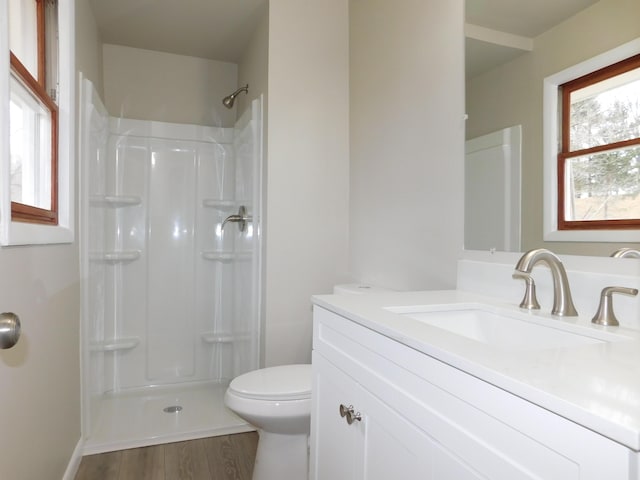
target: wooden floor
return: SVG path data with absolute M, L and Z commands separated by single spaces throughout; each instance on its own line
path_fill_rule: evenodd
M 250 432 L 153 446 L 86 456 L 82 460 L 75 480 L 251 480 L 258 437 L 256 432 Z

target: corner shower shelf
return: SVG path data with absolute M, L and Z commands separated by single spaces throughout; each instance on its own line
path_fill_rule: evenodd
M 204 342 L 210 344 L 226 344 L 238 342 L 243 341 L 248 341 L 252 338 L 250 335 L 245 333 L 239 334 L 222 333 L 209 332 L 201 333 L 201 337 Z
M 209 199 L 204 199 L 202 202 L 203 207 L 209 208 L 213 208 L 221 210 L 229 210 L 235 208 L 238 203 L 233 200 Z
M 98 351 L 109 352 L 127 350 L 133 349 L 138 345 L 140 341 L 138 337 L 125 337 L 121 338 L 118 338 L 96 342 L 90 342 L 90 350 L 93 351 L 100 352 Z
M 97 262 L 103 262 L 112 264 L 123 263 L 127 263 L 136 260 L 140 258 L 141 252 L 137 250 L 131 251 L 119 251 L 99 252 L 95 252 L 90 254 L 90 260 Z
M 95 195 L 90 197 L 89 202 L 91 206 L 99 207 L 118 208 L 139 205 L 141 202 L 141 197 L 137 196 L 121 195 Z
M 251 252 L 225 252 L 207 251 L 203 251 L 201 255 L 203 259 L 212 261 L 225 262 L 230 262 L 236 260 L 244 261 L 251 260 L 252 257 Z

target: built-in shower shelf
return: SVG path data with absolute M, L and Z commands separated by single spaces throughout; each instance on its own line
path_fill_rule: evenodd
M 124 337 L 122 338 L 118 338 L 97 342 L 90 342 L 90 350 L 100 352 L 98 351 L 109 352 L 127 350 L 133 349 L 138 345 L 140 341 L 138 337 Z
M 251 252 L 226 252 L 206 251 L 202 251 L 202 258 L 206 260 L 222 262 L 230 262 L 235 260 L 244 261 L 251 260 L 252 257 Z
M 89 201 L 91 206 L 99 207 L 118 208 L 139 205 L 141 202 L 141 197 L 137 196 L 121 195 L 95 195 L 90 197 Z
M 209 208 L 213 208 L 221 210 L 230 210 L 236 208 L 237 202 L 233 200 L 209 199 L 204 199 L 202 203 L 203 207 Z
M 210 332 L 206 332 L 201 334 L 201 338 L 205 343 L 214 344 L 227 344 L 239 342 L 247 341 L 251 339 L 250 335 L 246 333 L 237 334 L 221 333 Z
M 101 262 L 113 264 L 126 263 L 134 261 L 140 258 L 141 252 L 137 250 L 130 251 L 121 251 L 99 252 L 95 252 L 90 254 L 90 260 L 97 262 Z

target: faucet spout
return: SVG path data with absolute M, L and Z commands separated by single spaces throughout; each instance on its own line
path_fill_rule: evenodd
M 626 248 L 621 248 L 613 253 L 612 252 L 611 257 L 618 258 L 640 258 L 640 250 L 632 248 L 624 247 Z
M 535 249 L 525 253 L 519 260 L 515 266 L 516 271 L 528 274 L 532 272 L 534 266 L 541 262 L 546 264 L 550 269 L 553 281 L 554 299 L 552 314 L 560 316 L 577 316 L 578 314 L 572 300 L 568 279 L 563 265 L 560 259 L 553 253 L 546 249 Z

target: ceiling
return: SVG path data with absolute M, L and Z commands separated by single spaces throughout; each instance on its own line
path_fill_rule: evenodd
M 171 53 L 232 62 L 238 62 L 258 22 L 267 8 L 268 0 L 90 0 L 103 42 Z M 467 23 L 500 32 L 504 32 L 529 40 L 560 23 L 598 0 L 465 0 Z M 485 38 L 466 38 L 466 64 L 468 76 L 480 73 L 523 53 L 522 48 L 514 48 L 511 43 L 495 43 L 495 37 L 490 41 Z
M 267 0 L 89 0 L 93 10 L 103 42 L 112 44 L 231 62 L 238 62 L 267 6 Z
M 506 62 L 528 51 L 520 46 L 516 48 L 512 45 L 531 43 L 532 39 L 566 20 L 582 10 L 598 2 L 600 0 L 465 0 L 466 16 L 466 23 L 496 31 L 494 35 L 489 35 L 484 40 L 467 36 L 466 41 L 466 66 L 467 78 L 474 76 Z M 505 42 L 494 42 L 501 32 L 522 38 L 510 38 Z M 490 37 L 494 41 L 485 41 Z

